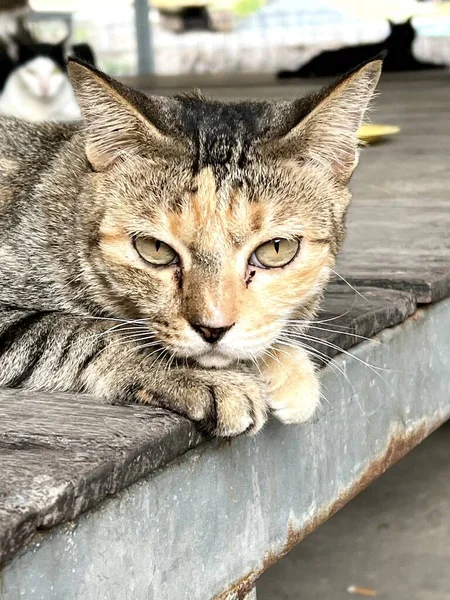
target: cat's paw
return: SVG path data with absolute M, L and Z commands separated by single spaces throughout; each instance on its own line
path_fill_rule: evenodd
M 255 434 L 262 428 L 267 419 L 268 408 L 264 382 L 252 375 L 238 372 L 210 371 L 209 375 L 211 379 L 205 388 L 211 396 L 215 409 L 215 422 L 207 422 L 206 425 L 212 434 L 221 437 L 230 437 L 245 433 Z
M 167 373 L 164 379 L 155 387 L 154 381 L 149 387 L 136 391 L 136 400 L 141 403 L 160 405 L 186 416 L 208 434 L 220 437 L 232 437 L 244 433 L 253 434 L 260 430 L 266 421 L 268 411 L 266 386 L 263 380 L 250 373 L 228 370 L 175 370 Z M 157 392 L 150 392 L 153 387 Z
M 266 421 L 269 410 L 267 402 L 267 385 L 263 378 L 244 366 L 238 369 L 230 369 L 216 370 L 174 367 L 163 371 L 145 358 L 138 361 L 129 352 L 124 354 L 123 348 L 115 346 L 113 358 L 104 354 L 86 369 L 82 383 L 83 389 L 114 404 L 124 404 L 137 403 L 161 407 L 185 416 L 196 423 L 201 429 L 210 435 L 221 437 L 232 437 L 244 433 L 253 434 L 260 430 Z
M 299 424 L 310 420 L 316 411 L 320 404 L 320 389 L 317 377 L 314 373 L 310 374 L 299 373 L 297 377 L 294 374 L 291 379 L 278 389 L 273 391 L 269 401 L 269 405 L 275 417 L 285 424 Z
M 269 398 L 268 403 L 275 417 L 285 424 L 299 424 L 310 420 L 320 405 L 320 385 L 312 363 L 306 353 L 301 349 L 291 349 L 287 350 L 283 348 L 280 352 L 274 349 L 276 358 L 269 361 L 265 358 L 264 372 L 269 388 Z

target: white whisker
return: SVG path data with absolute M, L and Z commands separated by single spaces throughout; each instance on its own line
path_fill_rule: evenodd
M 368 302 L 369 300 L 352 285 L 342 276 L 336 271 L 331 268 L 330 267 L 330 271 L 333 273 L 343 281 L 351 289 L 358 295 L 363 299 Z
M 382 343 L 378 340 L 364 336 L 355 333 L 342 331 L 339 330 L 320 327 L 318 326 L 310 325 L 306 327 L 308 328 L 306 329 L 314 329 L 322 331 L 334 333 L 344 335 L 351 337 L 353 337 L 371 342 L 380 344 Z
M 324 345 L 337 350 L 348 356 L 353 358 L 362 364 L 369 368 L 379 377 L 384 381 L 383 377 L 377 371 L 384 371 L 391 372 L 392 370 L 374 366 L 355 355 L 343 349 L 337 345 L 331 342 L 306 334 L 297 334 L 302 339 L 310 340 Z

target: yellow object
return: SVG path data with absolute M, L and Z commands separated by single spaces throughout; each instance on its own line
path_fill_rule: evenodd
M 400 128 L 398 126 L 386 125 L 367 124 L 361 126 L 357 133 L 357 137 L 362 141 L 369 143 L 373 143 L 379 140 L 383 137 L 388 135 L 392 135 L 396 134 L 400 132 Z
M 352 585 L 347 588 L 347 591 L 349 594 L 358 595 L 369 597 L 374 597 L 376 596 L 376 592 L 374 589 L 361 587 L 359 586 Z

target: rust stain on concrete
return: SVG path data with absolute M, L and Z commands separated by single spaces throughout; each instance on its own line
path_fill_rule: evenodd
M 422 422 L 420 426 L 411 432 L 394 434 L 390 437 L 388 445 L 383 455 L 371 462 L 354 484 L 342 491 L 332 504 L 320 510 L 306 525 L 299 529 L 295 527 L 291 520 L 288 522 L 286 542 L 281 550 L 276 552 L 270 551 L 264 557 L 261 569 L 250 572 L 220 594 L 215 596 L 212 600 L 244 600 L 254 587 L 256 581 L 264 571 L 283 557 L 299 543 L 336 513 L 370 484 L 420 443 L 441 424 L 440 419 L 438 423 Z

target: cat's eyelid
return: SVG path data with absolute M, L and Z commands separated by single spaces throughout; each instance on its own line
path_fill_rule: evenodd
M 307 240 L 311 243 L 313 243 L 325 245 L 330 245 L 331 243 L 331 239 L 329 238 L 310 238 Z
M 161 232 L 152 231 L 145 229 L 130 229 L 127 233 L 132 244 L 134 245 L 134 240 L 138 237 L 145 237 L 157 240 L 168 246 L 175 251 L 181 263 L 186 267 L 190 265 L 190 251 L 178 240 Z
M 175 250 L 179 255 L 180 251 L 180 245 L 183 252 L 187 250 L 185 248 L 179 240 L 173 237 L 166 232 L 141 228 L 138 229 L 131 229 L 127 230 L 128 236 L 132 239 L 139 237 L 143 237 L 152 238 L 161 242 L 169 246 Z

